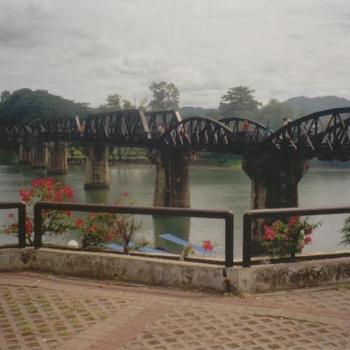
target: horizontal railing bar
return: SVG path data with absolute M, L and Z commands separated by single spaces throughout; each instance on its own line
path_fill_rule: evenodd
M 194 217 L 218 219 L 225 219 L 234 215 L 229 211 L 211 210 L 207 210 L 184 208 L 170 208 L 158 207 L 154 208 L 133 206 L 132 207 L 113 205 L 91 204 L 75 203 L 67 202 L 63 203 L 47 202 L 37 202 L 36 206 L 42 210 L 48 209 L 55 210 L 66 210 L 86 212 L 97 212 L 118 213 L 146 215 L 166 215 L 175 216 Z
M 350 213 L 350 206 L 344 207 L 337 207 L 305 208 L 289 208 L 271 209 L 267 209 L 249 210 L 246 214 L 253 218 L 256 218 L 277 216 L 300 215 L 300 216 L 307 215 L 320 215 L 325 214 L 329 215 L 334 214 L 345 214 Z
M 113 205 L 95 204 L 71 203 L 41 202 L 37 202 L 34 207 L 34 230 L 35 234 L 34 239 L 34 245 L 37 249 L 43 246 L 42 239 L 42 223 L 41 210 L 62 210 L 69 211 L 94 212 L 128 214 L 163 216 L 186 217 L 192 217 L 216 219 L 225 219 L 225 259 L 224 263 L 226 267 L 232 267 L 234 264 L 234 258 L 233 254 L 234 246 L 234 229 L 233 224 L 234 217 L 233 213 L 229 211 L 211 210 L 207 210 L 184 208 L 170 208 L 158 207 L 154 208 L 146 207 L 133 207 Z
M 22 208 L 26 206 L 24 202 L 6 202 L 0 201 L 0 209 L 15 209 Z

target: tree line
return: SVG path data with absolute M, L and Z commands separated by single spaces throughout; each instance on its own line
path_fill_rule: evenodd
M 18 90 L 12 92 L 5 90 L 1 92 L 0 101 L 0 122 L 2 125 L 7 124 L 33 124 L 47 119 L 68 118 L 78 115 L 83 117 L 89 113 L 114 110 L 133 109 L 137 108 L 145 111 L 168 110 L 174 109 L 179 111 L 180 97 L 180 93 L 177 87 L 173 83 L 164 81 L 150 83 L 149 88 L 153 98 L 149 101 L 145 98 L 136 103 L 130 101 L 119 94 L 112 94 L 107 96 L 105 103 L 96 108 L 90 107 L 88 103 L 81 103 L 54 95 L 45 90 L 32 90 L 27 88 Z M 209 109 L 205 116 L 217 119 L 224 117 L 238 117 L 256 120 L 264 124 L 268 124 L 273 128 L 278 128 L 281 124 L 282 118 L 293 119 L 297 116 L 292 108 L 285 103 L 272 99 L 264 105 L 255 98 L 253 89 L 245 86 L 237 86 L 227 90 L 227 91 L 221 98 L 217 109 Z

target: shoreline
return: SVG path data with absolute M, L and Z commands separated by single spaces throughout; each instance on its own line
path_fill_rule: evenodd
M 137 161 L 109 162 L 110 169 L 123 168 L 147 168 L 156 166 L 150 162 L 141 160 Z M 190 169 L 197 169 L 220 170 L 241 171 L 241 162 L 233 165 L 216 165 L 199 163 L 195 163 L 189 166 Z M 327 167 L 319 166 L 318 164 L 314 166 L 311 164 L 309 171 L 334 172 L 350 172 L 350 167 L 336 167 L 338 166 L 331 167 Z M 31 167 L 28 165 L 23 165 L 12 162 L 0 162 L 0 166 L 20 166 Z M 68 166 L 73 168 L 76 167 L 83 167 L 85 163 L 68 162 Z
M 193 164 L 188 167 L 191 169 L 200 169 L 219 170 L 242 171 L 240 163 L 236 166 L 226 166 L 198 164 Z M 156 166 L 152 164 L 143 163 L 139 162 L 122 162 L 118 163 L 109 164 L 111 169 L 116 168 L 137 168 L 152 167 Z M 350 172 L 350 168 L 332 167 L 328 167 L 312 166 L 311 164 L 309 171 L 340 172 Z

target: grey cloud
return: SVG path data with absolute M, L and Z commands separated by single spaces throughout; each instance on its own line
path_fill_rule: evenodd
M 350 74 L 346 68 L 350 59 L 350 53 L 346 45 L 350 38 L 349 18 L 350 4 L 349 0 L 284 0 L 253 0 L 241 2 L 222 0 L 180 0 L 176 1 L 154 0 L 105 0 L 98 2 L 90 0 L 72 0 L 68 1 L 52 0 L 0 0 L 0 89 L 15 89 L 27 86 L 34 88 L 44 88 L 68 98 L 90 102 L 95 105 L 101 104 L 109 93 L 120 93 L 130 99 L 148 94 L 148 85 L 155 80 L 170 80 L 180 89 L 182 103 L 216 107 L 220 98 L 229 87 L 242 84 L 255 88 L 257 98 L 264 100 L 272 98 L 284 99 L 294 95 L 305 94 L 311 96 L 322 91 L 331 95 L 343 94 L 349 91 L 348 84 Z
M 19 29 L 21 28 L 0 25 L 0 45 L 2 49 L 9 48 L 31 48 L 37 46 L 40 42 L 39 38 L 36 37 L 33 33 L 26 31 Z

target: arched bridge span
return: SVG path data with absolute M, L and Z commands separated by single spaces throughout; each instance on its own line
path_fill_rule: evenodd
M 261 145 L 261 149 L 265 151 L 284 152 L 288 154 L 296 154 L 310 158 L 315 157 L 322 160 L 330 160 L 334 159 L 343 160 L 350 160 L 350 107 L 345 108 L 337 108 L 316 112 L 295 120 L 281 128 L 265 139 Z
M 314 113 L 295 120 L 287 125 L 273 132 L 262 124 L 252 120 L 234 117 L 222 119 L 218 121 L 206 118 L 194 117 L 182 120 L 178 112 L 171 111 L 145 112 L 137 110 L 127 110 L 92 114 L 85 118 L 73 118 L 47 121 L 47 123 L 33 126 L 9 127 L 2 131 L 2 139 L 16 142 L 26 140 L 33 140 L 37 142 L 66 141 L 75 144 L 103 144 L 115 146 L 140 147 L 155 149 L 188 147 L 194 150 L 203 150 L 227 153 L 242 154 L 246 152 L 282 152 L 288 154 L 298 154 L 309 158 L 316 157 L 320 159 L 337 159 L 346 160 L 350 159 L 350 107 L 331 109 Z

